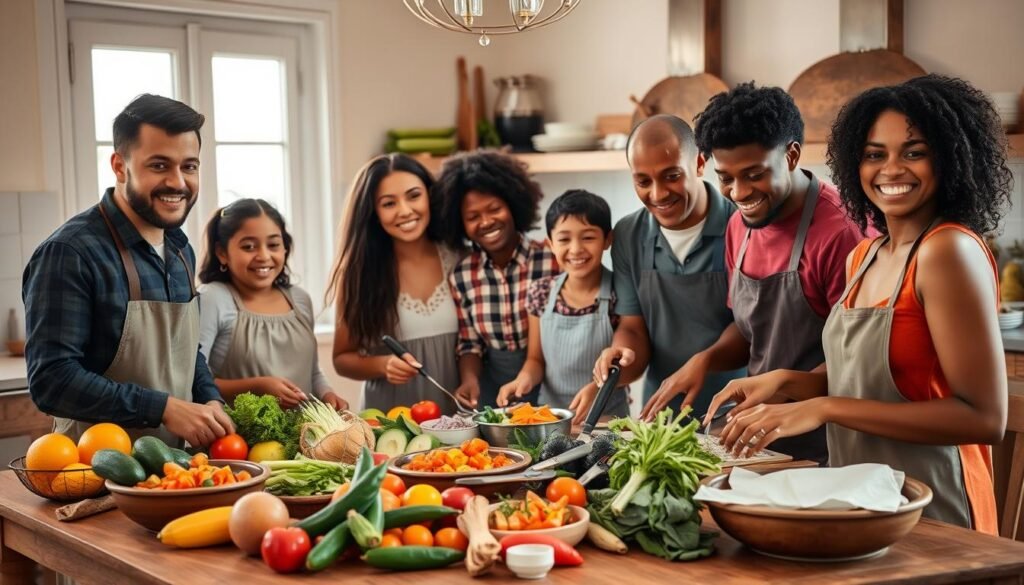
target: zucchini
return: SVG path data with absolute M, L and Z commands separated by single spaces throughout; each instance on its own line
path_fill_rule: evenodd
M 175 463 L 184 469 L 189 469 L 191 466 L 191 462 L 192 456 L 182 449 L 169 448 Z
M 352 535 L 347 520 L 330 530 L 310 551 L 306 558 L 306 568 L 311 571 L 318 571 L 328 568 L 353 541 Z
M 442 568 L 465 559 L 465 553 L 459 550 L 445 547 L 421 546 L 402 546 L 398 547 L 375 548 L 367 551 L 362 558 L 371 566 L 384 569 L 395 570 L 416 570 Z
M 383 515 L 383 530 L 399 527 L 404 527 L 416 523 L 434 520 L 448 516 L 459 514 L 459 510 L 449 507 L 443 506 L 420 505 L 416 506 L 409 506 L 387 511 Z
M 101 449 L 94 454 L 91 461 L 92 470 L 102 478 L 110 480 L 119 485 L 134 487 L 138 483 L 145 481 L 146 473 L 138 460 L 114 449 Z
M 134 442 L 133 447 L 132 456 L 140 462 L 147 473 L 156 475 L 159 477 L 163 475 L 163 466 L 165 462 L 174 461 L 174 457 L 169 446 L 157 437 L 149 436 L 142 436 Z
M 345 520 L 349 510 L 365 511 L 379 493 L 380 485 L 387 470 L 387 465 L 382 463 L 367 472 L 354 482 L 348 492 L 318 512 L 300 521 L 297 525 L 308 533 L 311 539 L 324 534 Z

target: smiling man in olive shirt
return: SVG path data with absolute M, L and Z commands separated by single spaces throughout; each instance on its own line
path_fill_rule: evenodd
M 26 357 L 31 398 L 42 411 L 55 416 L 55 430 L 76 439 L 91 423 L 112 422 L 127 428 L 131 436 L 154 435 L 177 447 L 183 439 L 192 445 L 205 445 L 234 430 L 230 419 L 221 408 L 220 396 L 198 346 L 198 305 L 194 285 L 195 254 L 180 228 L 198 197 L 200 134 L 203 116 L 181 102 L 153 95 L 141 95 L 130 104 L 114 120 L 111 165 L 117 185 L 107 190 L 98 204 L 70 219 L 36 249 L 24 272 L 23 289 L 27 330 Z
M 714 343 L 733 320 L 727 301 L 728 286 L 724 263 L 725 229 L 735 207 L 710 184 L 702 180 L 706 160 L 696 146 L 691 128 L 678 117 L 660 114 L 642 122 L 632 132 L 626 150 L 637 194 L 645 207 L 619 221 L 615 227 L 612 257 L 618 301 L 616 312 L 623 317 L 610 347 L 603 351 L 594 368 L 597 381 L 602 383 L 613 360 L 618 359 L 623 369 L 622 382 L 635 380 L 648 368 L 643 394 L 645 402 L 664 385 L 673 383 L 673 376 L 692 356 Z M 694 407 L 697 414 L 704 414 L 712 395 L 732 379 L 743 376 L 744 369 L 710 374 L 705 383 L 707 391 Z M 678 410 L 681 401 L 677 400 L 669 405 Z

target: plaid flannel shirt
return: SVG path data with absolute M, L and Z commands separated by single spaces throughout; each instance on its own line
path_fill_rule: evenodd
M 456 353 L 460 356 L 469 353 L 483 355 L 485 348 L 514 351 L 526 348 L 528 339 L 528 315 L 526 307 L 527 290 L 532 281 L 561 272 L 552 253 L 543 242 L 521 237 L 519 245 L 504 269 L 497 269 L 484 251 L 474 245 L 472 252 L 457 265 L 449 278 L 453 298 L 456 304 L 459 324 L 459 335 Z

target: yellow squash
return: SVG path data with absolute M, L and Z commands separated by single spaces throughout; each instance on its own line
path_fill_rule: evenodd
M 194 548 L 219 545 L 231 542 L 229 530 L 229 522 L 232 506 L 224 506 L 198 511 L 178 518 L 170 522 L 158 533 L 157 537 L 163 544 L 180 548 Z

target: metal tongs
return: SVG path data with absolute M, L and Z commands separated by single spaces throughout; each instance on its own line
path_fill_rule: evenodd
M 422 364 L 418 369 L 419 374 L 424 377 L 439 390 L 450 397 L 455 402 L 458 413 L 472 417 L 481 413 L 477 410 L 467 408 L 456 398 L 454 394 L 441 385 L 437 380 L 430 375 L 420 361 L 406 348 L 398 341 L 389 335 L 384 335 L 382 338 L 383 343 L 389 348 L 392 353 L 401 359 L 407 354 L 413 357 L 413 359 Z
M 608 378 L 599 390 L 594 402 L 589 411 L 580 433 L 577 438 L 584 441 L 584 444 L 573 448 L 559 455 L 532 465 L 522 472 L 514 474 L 461 478 L 457 479 L 455 483 L 462 486 L 474 486 L 523 481 L 541 481 L 555 477 L 555 468 L 565 463 L 585 457 L 593 450 L 591 435 L 610 398 L 612 392 L 616 389 L 620 376 L 620 368 L 614 364 L 609 370 Z

